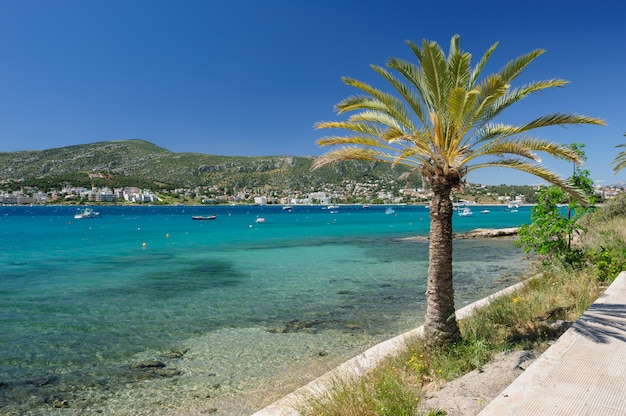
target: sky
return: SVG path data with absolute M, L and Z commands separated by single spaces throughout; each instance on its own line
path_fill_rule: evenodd
M 626 8 L 617 1 L 550 0 L 515 2 L 502 1 L 340 0 L 99 0 L 0 0 L 0 152 L 47 149 L 95 142 L 139 138 L 173 151 L 242 156 L 284 155 L 317 156 L 330 149 L 317 146 L 316 141 L 332 132 L 314 129 L 315 122 L 341 119 L 334 111 L 335 104 L 359 91 L 343 84 L 342 77 L 347 76 L 393 91 L 369 65 L 383 65 L 392 57 L 414 60 L 406 40 L 419 44 L 425 39 L 438 42 L 447 53 L 452 35 L 460 34 L 462 49 L 472 53 L 474 65 L 493 43 L 500 43 L 484 73 L 495 72 L 508 61 L 538 48 L 548 51 L 532 63 L 516 85 L 536 80 L 563 78 L 571 84 L 524 99 L 499 117 L 502 123 L 521 123 L 547 113 L 577 113 L 604 119 L 609 126 L 553 127 L 535 132 L 534 136 L 562 144 L 583 143 L 591 178 L 601 186 L 626 182 L 626 169 L 614 176 L 611 163 L 619 151 L 615 146 L 626 141 Z M 530 185 L 542 183 L 538 178 L 509 169 L 485 169 L 470 173 L 469 183 Z M 542 163 L 564 177 L 571 176 L 573 165 L 545 156 Z

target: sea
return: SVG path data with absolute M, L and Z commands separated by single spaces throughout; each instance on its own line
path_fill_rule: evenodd
M 0 206 L 0 415 L 154 415 L 195 414 L 248 415 L 375 344 L 423 324 L 428 253 L 429 212 L 426 206 L 294 206 L 291 211 L 269 206 L 93 206 L 100 216 L 92 219 L 75 219 L 76 206 Z M 510 238 L 454 240 L 454 280 L 458 308 L 520 281 L 529 270 L 530 261 Z M 530 221 L 530 207 L 512 210 L 500 205 L 471 207 L 473 215 L 453 217 L 454 232 L 461 233 L 478 228 L 512 228 Z M 192 216 L 208 216 L 216 213 L 215 220 L 193 220 Z

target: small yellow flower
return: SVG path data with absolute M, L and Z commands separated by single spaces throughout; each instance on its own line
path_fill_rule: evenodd
M 520 299 L 517 297 L 513 299 L 513 303 L 515 303 L 519 302 Z

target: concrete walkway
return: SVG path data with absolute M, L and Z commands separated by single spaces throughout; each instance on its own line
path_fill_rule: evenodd
M 611 285 L 576 323 L 567 331 L 539 358 L 507 388 L 482 411 L 478 416 L 622 416 L 626 415 L 626 272 L 622 272 Z

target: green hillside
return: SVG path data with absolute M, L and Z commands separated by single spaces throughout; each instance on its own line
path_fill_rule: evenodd
M 314 158 L 293 156 L 267 156 L 257 157 L 223 156 L 193 153 L 175 153 L 143 140 L 133 139 L 129 140 L 101 142 L 35 151 L 0 152 L 0 182 L 28 184 L 53 188 L 68 182 L 76 186 L 88 184 L 115 186 L 142 186 L 156 188 L 214 186 L 237 189 L 262 187 L 272 189 L 312 190 L 328 184 L 338 184 L 347 179 L 362 182 L 381 182 L 389 183 L 396 180 L 407 168 L 393 167 L 386 163 L 346 162 L 311 172 L 310 168 Z M 94 180 L 93 173 L 99 173 L 103 178 Z

